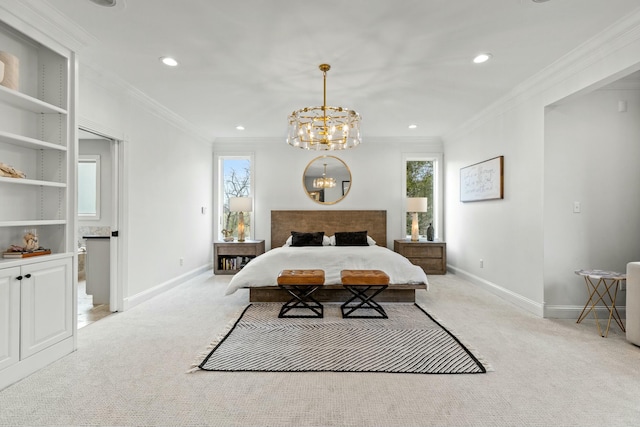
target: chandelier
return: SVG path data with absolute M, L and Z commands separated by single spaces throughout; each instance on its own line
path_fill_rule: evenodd
M 361 118 L 359 114 L 353 110 L 341 107 L 326 106 L 326 74 L 331 66 L 327 64 L 320 64 L 319 69 L 323 72 L 324 90 L 323 107 L 306 107 L 295 111 L 288 116 L 288 132 L 287 143 L 292 146 L 312 150 L 340 150 L 355 147 L 361 143 L 359 126 Z
M 322 177 L 317 178 L 313 180 L 313 187 L 319 189 L 332 188 L 336 186 L 336 181 L 334 178 L 326 176 L 326 171 L 327 165 L 325 162 L 324 167 L 324 171 L 322 175 Z

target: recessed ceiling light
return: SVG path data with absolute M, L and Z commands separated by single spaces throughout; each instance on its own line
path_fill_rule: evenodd
M 117 1 L 118 0 L 89 0 L 93 3 L 100 6 L 107 7 L 112 7 L 116 5 Z
M 483 63 L 487 61 L 492 58 L 492 54 L 490 53 L 484 53 L 477 55 L 473 60 L 474 63 L 478 64 Z
M 178 65 L 178 63 L 174 58 L 168 57 L 162 57 L 159 59 L 163 62 L 162 63 L 168 66 L 174 67 Z
M 407 127 L 410 129 L 416 129 L 417 127 L 417 125 L 416 124 L 412 124 Z
M 241 131 L 245 130 L 244 126 L 240 125 L 236 126 L 236 129 L 240 131 Z
M 533 2 L 538 3 L 543 3 L 548 1 L 550 0 L 532 0 Z

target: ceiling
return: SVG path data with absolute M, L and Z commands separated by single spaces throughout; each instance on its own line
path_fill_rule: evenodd
M 508 91 L 639 7 L 639 0 L 551 0 L 544 2 L 525 0 L 310 0 L 122 0 L 114 7 L 99 7 L 89 0 L 45 0 L 87 35 L 79 59 L 97 69 L 107 70 L 188 121 L 209 140 L 221 137 L 286 138 L 287 115 L 297 108 L 322 105 L 322 74 L 318 68 L 322 62 L 332 65 L 327 75 L 327 105 L 350 107 L 361 113 L 363 142 L 369 137 L 430 137 L 446 135 L 489 104 L 504 96 Z M 479 66 L 471 61 L 480 52 L 491 52 L 492 60 Z M 158 60 L 163 56 L 174 56 L 181 64 L 171 69 Z M 244 132 L 236 130 L 237 125 L 245 126 Z M 408 129 L 409 124 L 417 124 L 417 129 Z

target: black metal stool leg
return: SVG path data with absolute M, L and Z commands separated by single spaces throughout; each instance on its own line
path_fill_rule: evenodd
M 320 287 L 318 286 L 308 286 L 286 285 L 281 285 L 280 287 L 287 291 L 293 298 L 286 302 L 282 307 L 279 314 L 278 318 L 323 318 L 323 305 L 312 296 L 312 293 Z M 294 308 L 309 310 L 315 314 L 300 315 L 286 314 Z
M 352 286 L 345 285 L 343 286 L 354 295 L 341 305 L 341 309 L 343 318 L 389 318 L 382 306 L 373 299 L 388 286 L 384 285 L 375 286 L 377 285 L 366 286 L 363 290 L 358 286 Z M 353 313 L 360 309 L 371 309 L 377 312 L 380 315 L 354 315 Z M 368 290 L 374 291 L 371 294 L 367 295 Z

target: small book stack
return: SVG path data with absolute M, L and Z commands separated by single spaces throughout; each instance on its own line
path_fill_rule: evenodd
M 14 251 L 4 252 L 3 255 L 4 258 L 24 258 L 36 256 L 45 255 L 51 254 L 51 250 L 47 249 L 38 249 L 33 251 Z

